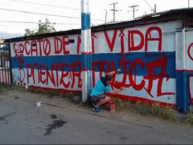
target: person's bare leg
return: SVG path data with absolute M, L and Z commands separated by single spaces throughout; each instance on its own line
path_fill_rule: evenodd
M 100 100 L 96 105 L 96 107 L 99 107 L 104 104 L 110 101 L 112 99 L 109 97 L 105 97 L 105 98 Z

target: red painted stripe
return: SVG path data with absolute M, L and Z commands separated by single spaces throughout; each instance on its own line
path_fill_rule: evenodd
M 88 55 L 93 53 L 91 52 L 83 52 L 80 54 L 84 55 Z
M 140 102 L 143 103 L 149 103 L 151 105 L 157 103 L 161 106 L 164 107 L 169 106 L 167 107 L 176 108 L 176 105 L 174 104 L 162 102 L 155 101 L 147 99 L 141 98 L 134 96 L 129 96 L 117 94 L 112 97 L 117 98 L 127 101 L 130 101 L 134 103 Z M 46 88 L 33 86 L 29 86 L 29 88 L 37 89 L 41 89 L 47 91 L 58 91 L 68 93 L 79 93 L 79 94 L 83 92 L 80 90 L 70 90 L 62 89 L 50 88 Z
M 29 88 L 36 89 L 41 89 L 47 91 L 56 91 L 70 93 L 80 93 L 83 91 L 79 90 L 69 90 L 63 89 L 49 88 L 39 87 L 33 86 L 29 86 Z
M 193 73 L 193 70 L 176 70 L 176 72 L 184 72 Z
M 151 100 L 143 98 L 141 98 L 134 96 L 128 96 L 117 94 L 116 95 L 112 97 L 117 98 L 119 98 L 126 101 L 130 101 L 134 103 L 140 102 L 143 103 L 149 103 L 151 105 L 157 103 L 161 106 L 166 107 L 166 106 L 174 108 L 176 108 L 176 105 L 174 104 L 162 102 Z

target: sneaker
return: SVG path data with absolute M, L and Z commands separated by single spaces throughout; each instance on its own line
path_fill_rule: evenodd
M 94 109 L 93 107 L 93 111 L 96 113 L 100 113 L 100 108 L 99 107 L 95 107 Z

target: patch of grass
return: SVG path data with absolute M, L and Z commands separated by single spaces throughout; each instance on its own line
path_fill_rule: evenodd
M 137 102 L 135 105 L 135 108 L 137 112 L 138 113 L 142 115 L 147 116 L 152 114 L 152 110 L 150 105 L 146 102 L 146 103 Z
M 27 90 L 29 91 L 29 92 L 37 94 L 42 94 L 47 96 L 48 98 L 53 99 L 55 97 L 65 98 L 66 99 L 71 102 L 74 102 L 73 97 L 76 96 L 80 96 L 80 94 L 74 93 L 66 93 L 59 91 L 49 91 L 41 89 L 37 89 L 31 88 Z
M 185 121 L 185 123 L 189 125 L 193 125 L 193 112 L 191 112 L 193 111 L 189 112 Z
M 152 103 L 151 110 L 153 116 L 159 116 L 157 117 L 161 116 L 161 109 L 159 104 L 157 103 L 153 104 Z
M 15 85 L 11 85 L 9 86 L 0 86 L 0 92 L 12 91 L 17 90 L 15 91 L 25 92 L 26 91 L 23 87 L 13 86 Z
M 12 86 L 0 86 L 0 94 L 4 94 L 12 88 Z
M 111 100 L 116 103 L 115 104 L 116 111 L 130 110 L 131 111 L 139 114 L 145 116 L 155 116 L 172 122 L 176 122 L 177 118 L 176 117 L 176 113 L 177 113 L 173 108 L 169 107 L 161 107 L 158 103 L 152 104 L 150 106 L 150 104 L 146 102 L 147 103 L 136 102 L 138 103 L 133 103 L 130 101 L 124 101 L 120 99 L 114 98 Z
M 3 94 L 4 90 L 4 89 L 1 85 L 0 87 L 0 94 Z
M 161 108 L 161 118 L 164 118 L 162 119 L 167 120 L 173 122 L 177 122 L 176 113 L 177 113 L 173 108 L 169 107 L 164 107 L 166 108 Z
M 27 91 L 33 93 L 38 94 L 42 94 L 47 96 L 47 97 L 52 99 L 54 97 L 60 96 L 61 92 L 57 91 L 47 91 L 43 89 L 40 89 L 31 88 L 27 89 Z
M 174 108 L 169 107 L 165 106 L 167 107 L 159 106 L 161 105 L 157 103 L 151 104 L 151 105 L 147 103 L 143 103 L 137 102 L 136 105 L 136 110 L 139 114 L 147 116 L 154 116 L 159 117 L 165 120 L 172 121 L 170 122 L 175 122 L 177 121 L 176 114 L 177 113 L 176 110 L 172 109 Z
M 129 101 L 125 101 L 120 99 L 114 98 L 112 98 L 112 102 L 116 103 L 115 104 L 116 111 L 118 111 L 131 110 L 133 106 L 133 104 Z

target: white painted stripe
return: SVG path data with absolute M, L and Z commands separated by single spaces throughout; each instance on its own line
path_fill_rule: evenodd
M 177 29 L 181 27 L 181 21 L 174 21 L 172 22 L 164 23 L 160 23 L 142 26 L 138 26 L 124 29 L 124 35 L 123 39 L 124 43 L 124 53 L 129 53 L 129 44 L 131 40 L 128 35 L 129 31 L 131 31 L 136 30 L 141 32 L 144 38 L 144 42 L 143 47 L 139 50 L 133 52 L 145 52 L 145 44 L 147 32 L 148 29 L 152 27 L 159 27 L 162 31 L 162 48 L 161 52 L 172 52 L 176 51 L 176 44 L 175 46 L 176 41 L 175 32 L 167 33 L 165 32 Z M 113 51 L 111 52 L 110 47 L 105 36 L 104 31 L 98 32 L 93 34 L 97 37 L 92 37 L 92 38 L 94 42 L 95 53 L 119 53 L 121 52 L 121 38 L 120 33 L 121 35 L 121 30 L 117 29 L 117 34 L 115 40 L 114 46 L 112 47 Z M 74 40 L 74 43 L 70 43 L 69 45 L 65 45 L 67 51 L 71 52 L 69 53 L 72 54 L 77 54 L 77 50 L 78 42 L 80 35 L 81 34 L 77 35 L 67 35 L 68 39 L 70 39 Z M 158 52 L 158 41 L 148 41 L 148 46 L 147 48 L 148 52 Z M 54 38 L 57 37 L 61 39 L 61 41 L 64 36 L 57 36 L 53 37 L 48 38 L 51 44 L 51 51 L 50 55 L 64 55 L 62 51 L 60 54 L 55 54 L 55 49 Z M 107 33 L 111 44 L 113 45 L 113 40 L 114 30 L 108 30 Z M 136 47 L 141 41 L 140 37 L 138 35 L 134 35 L 134 43 Z M 158 32 L 156 31 L 152 31 L 151 36 L 151 38 L 158 38 Z M 28 52 L 31 48 L 31 40 L 28 40 L 30 44 L 30 45 L 26 44 Z M 13 51 L 13 43 L 11 43 L 11 47 L 12 53 L 11 51 L 11 56 L 14 57 L 15 55 Z M 25 41 L 21 41 L 23 42 L 18 42 L 16 43 L 19 47 L 19 44 L 25 45 Z M 43 48 L 43 43 L 40 44 L 41 48 Z M 26 56 L 26 53 L 23 53 L 23 56 Z M 39 47 L 39 42 L 38 45 L 38 50 L 40 50 Z M 45 56 L 44 52 L 41 56 Z M 91 48 L 89 45 L 86 47 Z M 85 40 L 82 40 L 82 44 L 83 42 Z M 147 37 L 150 38 L 150 36 Z M 67 40 L 67 38 L 64 39 Z M 45 39 L 44 37 L 43 40 Z

